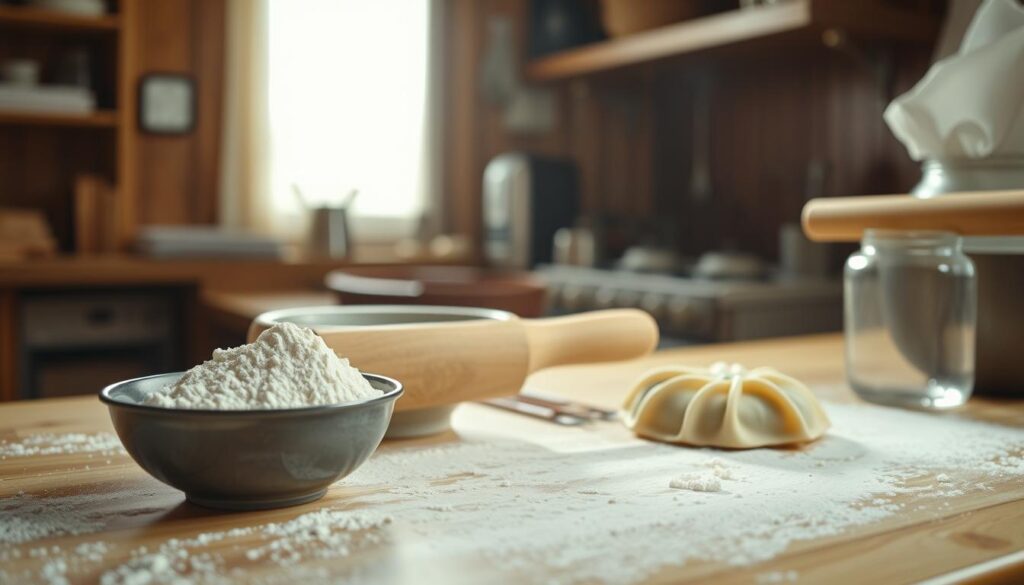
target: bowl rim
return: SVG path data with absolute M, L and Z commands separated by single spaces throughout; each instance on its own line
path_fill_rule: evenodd
M 145 412 L 165 414 L 190 414 L 206 416 L 236 417 L 257 416 L 282 416 L 323 413 L 341 410 L 354 410 L 396 400 L 404 393 L 404 386 L 399 381 L 384 375 L 360 372 L 364 379 L 385 384 L 391 387 L 380 396 L 352 402 L 309 406 L 293 408 L 259 409 L 204 409 L 170 408 L 151 405 L 123 402 L 112 397 L 111 393 L 124 386 L 155 378 L 185 375 L 185 371 L 156 374 L 125 380 L 108 385 L 98 393 L 99 400 L 109 406 Z
M 270 327 L 290 318 L 314 315 L 355 315 L 378 314 L 384 315 L 405 314 L 467 317 L 466 321 L 480 320 L 487 321 L 512 321 L 520 319 L 515 314 L 505 310 L 476 307 L 432 305 L 371 304 L 363 305 L 319 305 L 296 307 L 267 311 L 256 316 L 250 324 L 250 332 L 253 326 Z M 316 331 L 334 331 L 371 328 L 397 328 L 413 326 L 440 326 L 446 322 L 425 322 L 373 324 L 361 325 L 342 325 L 316 324 L 304 325 Z
M 455 296 L 464 297 L 468 296 L 492 301 L 497 297 L 515 298 L 545 293 L 547 287 L 544 282 L 531 272 L 500 268 L 492 268 L 464 265 L 449 265 L 438 264 L 413 266 L 356 266 L 336 269 L 327 273 L 324 278 L 325 286 L 339 295 L 366 297 L 385 297 L 442 299 Z M 473 282 L 431 279 L 431 274 L 463 274 L 469 279 L 476 278 Z M 449 287 L 461 286 L 469 289 L 453 295 Z M 487 287 L 496 284 L 509 287 L 501 292 Z

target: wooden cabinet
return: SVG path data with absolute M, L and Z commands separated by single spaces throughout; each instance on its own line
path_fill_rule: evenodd
M 121 0 L 108 6 L 109 13 L 102 16 L 80 16 L 22 6 L 0 6 L 0 62 L 13 58 L 28 59 L 39 63 L 42 84 L 52 84 L 61 62 L 74 52 L 83 55 L 90 86 L 95 96 L 96 110 L 89 113 L 58 113 L 0 110 L 0 206 L 43 209 L 63 251 L 72 251 L 74 238 L 74 185 L 78 176 L 91 175 L 115 185 L 129 184 L 135 169 L 132 95 L 131 83 L 134 79 L 130 55 L 135 51 L 134 29 L 127 25 L 133 15 L 135 0 Z M 131 203 L 122 192 L 118 200 L 116 239 L 120 239 L 131 230 Z
M 131 243 L 139 225 L 151 223 L 213 223 L 216 219 L 224 39 L 224 0 L 109 0 L 108 14 L 96 17 L 76 16 L 22 6 L 0 6 L 0 63 L 10 58 L 28 58 L 41 64 L 43 82 L 52 81 L 57 64 L 68 51 L 83 51 L 88 57 L 91 84 L 97 100 L 97 110 L 86 114 L 42 113 L 0 109 L 0 207 L 43 209 L 63 252 L 75 252 L 75 186 L 81 176 L 95 177 L 113 190 L 113 209 L 87 213 L 92 216 L 114 216 L 111 239 L 119 249 Z M 192 77 L 196 87 L 196 128 L 190 133 L 176 136 L 147 134 L 138 130 L 138 85 L 140 77 L 149 72 L 177 73 Z

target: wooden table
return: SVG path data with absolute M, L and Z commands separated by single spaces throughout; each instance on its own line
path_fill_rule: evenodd
M 794 543 L 782 555 L 760 565 L 738 568 L 709 563 L 695 563 L 660 570 L 654 580 L 661 582 L 704 581 L 751 584 L 772 571 L 798 571 L 800 583 L 849 582 L 899 583 L 938 578 L 937 583 L 965 581 L 1020 582 L 1024 579 L 1024 487 L 1017 483 L 995 485 L 992 490 L 949 500 L 940 512 L 902 511 L 878 523 L 855 528 L 834 537 Z M 0 461 L 0 510 L 18 493 L 45 496 L 105 493 L 114 509 L 98 534 L 56 537 L 22 545 L 21 549 L 58 546 L 61 551 L 72 551 L 77 544 L 101 539 L 111 545 L 102 563 L 80 574 L 69 572 L 71 582 L 92 582 L 107 568 L 124 563 L 130 550 L 146 545 L 151 551 L 170 538 L 188 537 L 207 531 L 289 519 L 327 505 L 343 505 L 349 494 L 344 481 L 334 486 L 320 502 L 274 511 L 229 514 L 199 508 L 184 502 L 183 494 L 150 478 L 124 454 L 90 459 L 81 454 L 13 457 Z M 839 402 L 855 400 L 842 382 L 842 339 L 837 335 L 827 335 L 669 350 L 628 364 L 565 367 L 541 372 L 530 379 L 527 386 L 611 407 L 616 406 L 628 381 L 653 364 L 677 362 L 703 364 L 720 359 L 753 365 L 772 364 L 808 382 L 822 397 Z M 0 407 L 0 439 L 11 441 L 37 433 L 111 432 L 105 408 L 92 397 L 6 404 Z M 1024 428 L 1024 402 L 996 402 L 974 399 L 965 412 L 973 418 Z M 459 412 L 463 420 L 484 412 L 499 432 L 514 434 L 528 428 L 535 434 L 543 423 L 473 405 L 462 405 Z M 400 538 L 384 544 L 373 554 L 357 554 L 335 561 L 350 566 L 373 562 L 379 553 L 398 560 L 411 543 Z M 434 438 L 411 441 L 384 442 L 383 450 L 403 450 L 429 443 L 459 441 L 458 435 L 451 433 Z M 43 560 L 26 555 L 3 564 L 9 574 L 40 567 Z M 459 559 L 438 558 L 436 569 L 455 575 L 460 570 Z M 264 577 L 287 577 L 289 569 L 269 564 L 260 569 Z M 398 572 L 400 582 L 420 583 L 422 575 L 415 570 Z M 212 542 L 210 550 L 227 546 Z M 500 574 L 486 580 L 500 582 Z
M 53 257 L 21 260 L 0 259 L 0 289 L 13 288 L 67 286 L 107 286 L 123 285 L 140 286 L 170 283 L 193 283 L 206 290 L 263 291 L 304 287 L 323 290 L 323 278 L 327 272 L 344 267 L 421 264 L 453 264 L 470 260 L 466 258 L 440 258 L 428 255 L 398 257 L 391 245 L 365 243 L 356 247 L 352 256 L 336 259 L 305 255 L 301 251 L 287 248 L 281 259 L 233 257 L 175 257 L 163 258 L 130 253 L 57 255 Z

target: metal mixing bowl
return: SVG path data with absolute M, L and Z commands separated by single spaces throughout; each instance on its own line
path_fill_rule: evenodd
M 179 379 L 183 371 L 129 380 L 109 386 L 100 392 L 100 400 L 108 405 L 114 427 L 128 453 L 144 469 L 158 480 L 184 491 L 189 501 L 207 507 L 244 510 L 273 508 L 301 504 L 321 498 L 329 485 L 352 472 L 374 452 L 388 427 L 396 399 L 404 392 L 400 382 L 380 375 L 362 374 L 372 386 L 384 392 L 382 396 L 352 403 L 277 410 L 209 410 L 173 409 L 143 405 L 146 396 Z

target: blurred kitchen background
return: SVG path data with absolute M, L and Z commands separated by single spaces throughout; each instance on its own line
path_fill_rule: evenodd
M 531 316 L 609 307 L 641 307 L 658 318 L 665 345 L 707 343 L 839 330 L 842 326 L 841 264 L 852 247 L 811 244 L 799 229 L 801 207 L 812 197 L 910 192 L 922 172 L 881 118 L 886 105 L 920 79 L 933 61 L 953 51 L 977 2 L 915 0 L 0 0 L 0 399 L 94 392 L 112 381 L 191 366 L 216 347 L 243 343 L 251 317 L 272 308 L 341 302 L 415 302 L 492 306 Z

